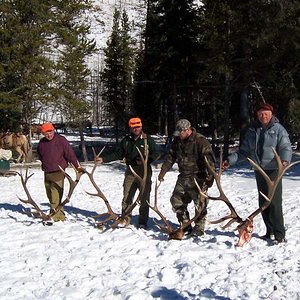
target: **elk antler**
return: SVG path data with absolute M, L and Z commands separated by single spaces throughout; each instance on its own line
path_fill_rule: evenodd
M 159 215 L 165 226 L 160 225 L 159 223 L 155 221 L 155 222 L 163 231 L 167 233 L 169 237 L 167 238 L 170 240 L 182 240 L 184 236 L 185 230 L 187 228 L 197 219 L 201 216 L 202 211 L 200 210 L 195 212 L 195 213 L 194 217 L 187 222 L 181 223 L 179 227 L 180 228 L 173 228 L 172 226 L 165 216 L 161 213 L 159 209 L 158 210 L 157 201 L 158 189 L 161 183 L 157 184 L 157 180 L 156 179 L 155 191 L 154 204 L 152 207 L 148 201 L 148 203 L 149 207 L 155 212 Z M 195 183 L 199 190 L 201 190 L 196 180 L 197 179 L 194 179 Z
M 96 193 L 92 193 L 88 192 L 86 193 L 92 196 L 97 196 L 101 198 L 104 202 L 106 206 L 107 210 L 107 212 L 105 213 L 99 214 L 93 218 L 100 218 L 104 216 L 107 216 L 104 220 L 97 224 L 98 228 L 102 228 L 103 224 L 107 223 L 108 221 L 112 220 L 117 221 L 115 220 L 119 219 L 119 215 L 114 212 L 110 205 L 108 200 L 103 193 L 99 187 L 96 183 L 94 179 L 94 172 L 97 166 L 97 157 L 98 159 L 105 148 L 105 145 L 97 155 L 94 148 L 93 147 L 94 159 L 95 163 L 93 167 L 91 172 L 85 171 L 85 172 L 88 176 L 93 186 L 96 190 Z
M 138 152 L 141 160 L 141 164 L 143 165 L 143 177 L 139 176 L 134 170 L 130 164 L 129 167 L 132 173 L 138 180 L 140 184 L 138 197 L 137 196 L 135 201 L 124 211 L 122 213 L 121 217 L 112 224 L 112 228 L 113 226 L 114 228 L 119 226 L 119 224 L 125 223 L 125 226 L 129 225 L 129 217 L 128 217 L 136 206 L 137 205 L 141 203 L 141 197 L 143 196 L 145 189 L 146 182 L 148 171 L 148 161 L 149 153 L 148 144 L 145 144 L 145 158 L 138 147 L 135 148 Z
M 96 196 L 100 197 L 104 202 L 107 208 L 107 212 L 99 215 L 95 216 L 95 218 L 99 218 L 108 215 L 103 221 L 97 225 L 100 228 L 107 222 L 112 220 L 114 222 L 109 226 L 112 228 L 116 228 L 120 226 L 125 227 L 129 225 L 129 216 L 136 205 L 140 203 L 141 198 L 144 192 L 147 175 L 148 150 L 148 146 L 146 145 L 145 151 L 146 155 L 145 159 L 137 146 L 136 148 L 140 156 L 143 167 L 143 177 L 141 177 L 135 172 L 131 166 L 129 167 L 134 176 L 139 180 L 140 184 L 140 188 L 139 193 L 135 201 L 120 215 L 116 214 L 112 209 L 110 205 L 108 200 L 100 189 L 95 182 L 94 177 L 93 179 L 94 172 L 97 166 L 96 161 L 100 156 L 104 148 L 100 151 L 100 153 L 96 155 L 95 150 L 93 149 L 95 161 L 95 164 L 91 172 L 86 172 L 91 182 L 95 189 L 96 189 L 97 193 L 88 193 L 89 195 Z
M 82 169 L 78 170 L 72 163 L 71 165 L 74 170 L 76 175 L 76 179 L 74 181 L 72 178 L 68 173 L 59 166 L 60 170 L 64 173 L 66 177 L 69 182 L 69 190 L 67 195 L 64 201 L 59 204 L 56 208 L 52 209 L 52 212 L 48 215 L 51 217 L 55 216 L 61 208 L 63 208 L 70 200 L 75 188 L 77 185 L 82 175 L 86 172 L 84 168 L 80 167 Z
M 238 230 L 239 234 L 239 238 L 237 246 L 241 247 L 247 242 L 249 242 L 252 236 L 253 228 L 253 218 L 266 209 L 270 204 L 272 200 L 277 186 L 280 180 L 286 171 L 300 161 L 294 162 L 286 166 L 283 165 L 279 156 L 274 148 L 272 148 L 278 167 L 278 172 L 276 177 L 273 181 L 269 177 L 259 165 L 249 158 L 247 159 L 250 163 L 263 177 L 266 180 L 268 188 L 268 195 L 264 195 L 261 191 L 260 193 L 266 200 L 266 202 L 252 213 L 244 220 L 239 216 L 233 206 L 229 200 L 226 196 L 221 186 L 222 162 L 222 147 L 220 150 L 220 161 L 219 172 L 217 173 L 212 169 L 207 160 L 206 159 L 206 163 L 208 167 L 212 173 L 215 179 L 220 195 L 217 197 L 208 196 L 201 192 L 203 196 L 205 196 L 212 200 L 221 200 L 227 205 L 230 210 L 230 214 L 217 220 L 209 222 L 215 224 L 222 222 L 229 219 L 229 222 L 222 226 L 223 230 L 228 227 L 233 223 L 236 222 L 239 224 L 235 230 Z
M 25 175 L 25 179 L 21 172 L 15 172 L 20 176 L 21 180 L 21 183 L 26 194 L 27 198 L 27 200 L 22 199 L 18 197 L 19 200 L 24 203 L 32 205 L 38 213 L 41 218 L 45 221 L 49 220 L 52 217 L 50 217 L 42 211 L 35 201 L 33 200 L 27 187 L 27 183 L 31 176 L 33 176 L 34 173 L 28 175 L 28 168 L 26 168 Z
M 69 191 L 64 201 L 62 202 L 48 214 L 44 213 L 33 199 L 31 196 L 29 191 L 27 187 L 27 183 L 28 181 L 34 173 L 28 175 L 28 168 L 26 168 L 25 175 L 25 179 L 21 172 L 15 172 L 20 176 L 22 185 L 27 197 L 27 200 L 22 199 L 18 197 L 21 202 L 32 205 L 38 213 L 40 217 L 41 217 L 43 221 L 48 221 L 57 214 L 60 209 L 62 208 L 69 202 L 74 190 L 80 179 L 84 171 L 80 172 L 72 165 L 73 169 L 75 170 L 76 176 L 76 180 L 73 180 L 70 175 L 65 172 L 60 166 L 60 168 L 64 173 L 68 180 L 70 185 Z

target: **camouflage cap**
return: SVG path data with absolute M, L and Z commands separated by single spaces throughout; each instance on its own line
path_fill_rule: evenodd
M 179 136 L 180 133 L 185 130 L 189 129 L 191 127 L 191 123 L 186 119 L 181 119 L 177 122 L 175 131 L 173 135 L 175 136 Z

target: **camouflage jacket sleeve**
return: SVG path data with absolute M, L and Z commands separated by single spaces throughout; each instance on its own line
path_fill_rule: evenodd
M 214 180 L 213 174 L 207 166 L 205 160 L 206 157 L 208 163 L 214 171 L 215 169 L 215 165 L 216 159 L 215 161 L 215 156 L 211 148 L 211 146 L 209 142 L 204 136 L 200 136 L 197 140 L 199 154 L 200 152 L 202 157 L 203 162 L 201 168 L 200 168 L 203 178 L 206 182 L 208 186 L 211 186 Z
M 173 142 L 171 145 L 168 153 L 161 168 L 160 175 L 163 177 L 172 167 L 176 161 L 176 141 L 173 141 Z

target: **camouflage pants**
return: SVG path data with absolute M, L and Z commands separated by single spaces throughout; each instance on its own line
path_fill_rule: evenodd
M 45 173 L 44 182 L 47 196 L 49 200 L 51 207 L 52 210 L 58 206 L 61 202 L 63 195 L 64 180 L 65 176 L 63 172 L 61 171 L 56 171 L 58 172 Z M 65 220 L 65 216 L 63 208 L 58 212 L 57 212 L 53 218 L 54 221 L 63 221 Z
M 123 184 L 123 192 L 122 209 L 122 213 L 124 213 L 130 206 L 133 202 L 134 197 L 137 190 L 140 189 L 140 184 L 138 180 L 133 176 L 131 172 L 126 172 L 125 177 Z M 150 197 L 151 187 L 152 182 L 151 180 L 152 172 L 151 169 L 148 173 L 145 186 L 144 192 L 140 199 L 139 216 L 138 224 L 143 225 L 147 225 L 148 220 L 149 216 L 149 207 L 147 201 L 150 201 Z
M 190 219 L 188 209 L 188 203 L 194 202 L 195 209 L 195 213 L 201 212 L 199 217 L 195 221 L 195 227 L 199 230 L 204 231 L 205 224 L 207 212 L 207 208 L 208 200 L 200 194 L 192 176 L 186 177 L 179 175 L 172 195 L 170 201 L 172 205 L 173 209 L 176 213 L 179 223 L 183 223 L 188 221 Z M 202 183 L 198 181 L 200 188 L 203 188 Z

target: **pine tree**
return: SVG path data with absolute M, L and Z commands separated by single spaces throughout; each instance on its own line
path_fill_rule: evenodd
M 22 125 L 25 132 L 27 132 L 32 119 L 37 113 L 41 103 L 47 102 L 49 96 L 49 88 L 53 80 L 51 69 L 51 61 L 45 54 L 49 49 L 49 41 L 46 37 L 50 36 L 48 22 L 51 18 L 49 14 L 50 6 L 49 1 L 44 1 L 34 0 L 30 1 L 12 0 L 13 1 L 3 0 L 1 3 L 1 9 L 0 30 L 1 34 L 0 45 L 0 107 L 2 114 L 2 120 L 4 120 L 3 129 L 20 130 Z M 15 121 L 13 124 L 8 122 L 7 116 L 15 115 Z M 9 124 L 14 128 L 6 128 L 5 124 Z
M 141 115 L 150 115 L 148 122 L 154 125 L 158 123 L 163 124 L 158 119 L 159 117 L 165 120 L 169 127 L 168 131 L 172 133 L 175 123 L 179 117 L 190 117 L 191 121 L 194 121 L 196 103 L 197 103 L 199 91 L 197 84 L 198 74 L 200 66 L 198 61 L 199 39 L 198 8 L 193 5 L 193 0 L 179 0 L 169 1 L 161 0 L 159 1 L 148 1 L 148 13 L 146 30 L 145 35 L 145 49 L 143 58 L 143 62 L 139 65 L 139 70 L 137 74 L 137 92 L 135 104 L 137 109 Z M 162 128 L 155 127 L 152 130 L 162 131 Z M 153 122 L 153 116 L 155 116 L 157 122 Z M 166 114 L 162 113 L 167 110 Z
M 207 53 L 207 66 L 202 75 L 202 80 L 212 87 L 207 90 L 207 96 L 212 99 L 218 99 L 216 104 L 224 118 L 216 117 L 219 122 L 219 128 L 225 128 L 225 143 L 228 147 L 229 136 L 238 130 L 239 119 L 233 116 L 239 116 L 242 94 L 247 93 L 249 98 L 250 114 L 255 110 L 255 106 L 264 99 L 272 103 L 276 108 L 283 104 L 280 113 L 286 114 L 289 100 L 295 97 L 299 97 L 299 91 L 296 86 L 297 72 L 295 66 L 299 65 L 299 51 L 297 51 L 297 38 L 299 41 L 299 25 L 296 20 L 299 13 L 299 4 L 294 1 L 264 1 L 259 0 L 250 2 L 230 1 L 203 1 L 203 23 L 206 29 L 206 33 L 203 40 Z M 228 129 L 233 129 L 232 133 Z
M 85 162 L 87 157 L 84 140 L 83 130 L 88 122 L 91 112 L 91 104 L 87 93 L 89 82 L 90 71 L 85 59 L 95 51 L 95 41 L 87 39 L 91 29 L 83 17 L 86 10 L 92 6 L 87 2 L 79 2 L 75 0 L 62 3 L 57 14 L 59 15 L 56 28 L 60 28 L 57 34 L 59 44 L 58 51 L 58 61 L 56 66 L 58 74 L 57 79 L 57 98 L 56 105 L 63 113 L 67 117 L 67 122 L 72 124 L 79 128 L 81 140 L 81 145 Z
M 125 121 L 131 110 L 134 64 L 134 55 L 133 44 L 130 35 L 130 29 L 127 15 L 124 10 L 122 14 L 119 10 L 115 9 L 114 14 L 112 32 L 107 44 L 107 48 L 104 50 L 105 54 L 105 67 L 101 75 L 103 86 L 103 98 L 106 104 L 107 110 L 109 112 L 111 120 L 115 124 L 116 132 L 117 132 L 116 137 L 118 143 L 118 131 L 124 127 Z

